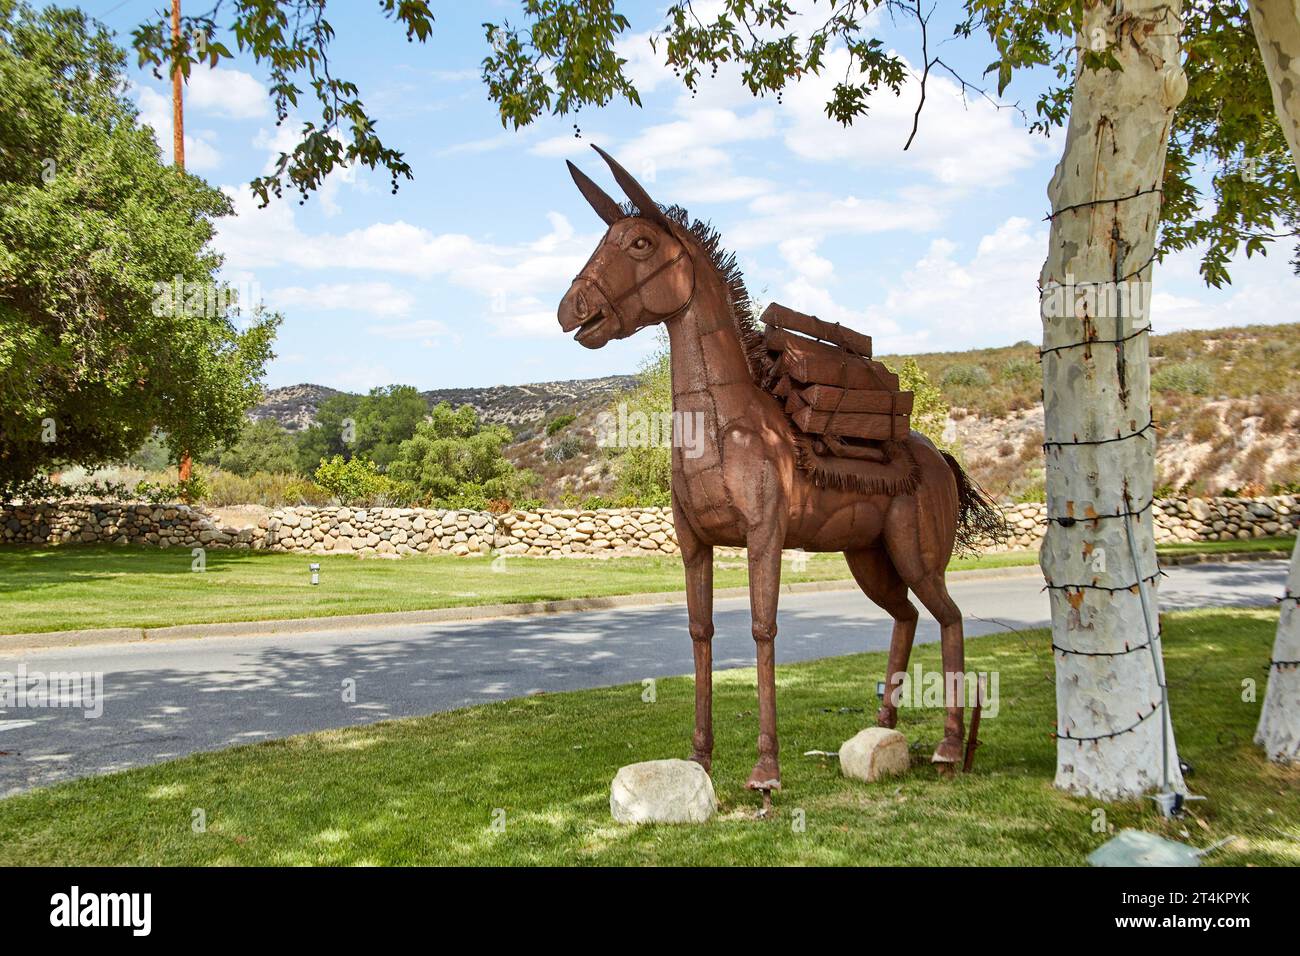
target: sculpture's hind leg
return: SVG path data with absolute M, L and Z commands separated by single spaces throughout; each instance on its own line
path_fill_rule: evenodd
M 941 646 L 944 677 L 946 717 L 944 736 L 931 759 L 937 763 L 957 763 L 962 760 L 964 748 L 964 643 L 961 613 L 947 591 L 943 573 L 933 574 L 909 585 L 925 607 L 934 615 L 941 628 Z
M 866 596 L 894 618 L 886 678 L 886 694 L 877 715 L 877 726 L 893 728 L 897 720 L 895 693 L 906 673 L 919 613 L 909 599 L 907 587 L 887 554 L 881 547 L 846 551 L 845 558 L 854 577 Z
M 961 762 L 964 748 L 963 690 L 965 673 L 962 620 L 960 611 L 948 594 L 944 576 L 946 565 L 952 550 L 953 536 L 951 527 L 943 527 L 934 513 L 922 517 L 915 497 L 893 499 L 886 517 L 884 531 L 886 546 L 890 559 L 905 583 L 940 624 L 946 715 L 944 735 L 932 758 L 933 762 L 946 764 Z

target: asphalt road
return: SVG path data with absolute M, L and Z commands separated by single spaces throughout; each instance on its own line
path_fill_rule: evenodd
M 171 759 L 197 751 L 392 718 L 424 714 L 533 693 L 604 686 L 692 671 L 684 606 L 659 606 L 434 625 L 413 625 L 283 636 L 222 638 L 37 650 L 24 654 L 0 654 L 0 672 L 102 672 L 102 716 L 88 719 L 82 709 L 29 706 L 0 711 L 0 796 L 66 779 Z M 779 620 L 778 663 L 887 649 L 892 622 L 856 591 L 783 594 Z M 1283 591 L 1285 561 L 1172 567 L 1160 587 L 1161 608 L 1268 604 Z M 964 612 L 968 636 L 1048 624 L 1048 602 L 1038 575 L 951 580 L 951 593 Z M 715 664 L 719 669 L 753 665 L 747 598 L 716 602 Z M 917 641 L 936 641 L 939 627 L 923 610 Z M 355 681 L 355 701 L 344 701 L 344 681 Z

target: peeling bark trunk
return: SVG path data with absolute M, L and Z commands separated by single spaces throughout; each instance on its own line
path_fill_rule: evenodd
M 1078 70 L 1063 156 L 1048 189 L 1053 215 L 1049 255 L 1041 272 L 1047 504 L 1051 522 L 1039 557 L 1050 590 L 1058 711 L 1057 787 L 1106 800 L 1128 798 L 1165 785 L 1184 791 L 1166 705 L 1162 704 L 1163 661 L 1158 638 L 1157 566 L 1152 519 L 1155 433 L 1151 423 L 1147 334 L 1151 264 L 1159 216 L 1163 168 L 1174 109 L 1187 89 L 1180 63 L 1181 4 L 1136 0 L 1120 6 L 1093 2 L 1085 4 L 1083 42 L 1094 46 L 1103 35 L 1123 67 L 1122 72 Z
M 1297 601 L 1300 596 L 1300 537 L 1292 555 L 1286 593 L 1288 597 L 1283 600 L 1269 672 L 1267 689 L 1254 742 L 1264 748 L 1270 760 L 1285 763 L 1300 762 L 1300 608 Z
M 1300 4 L 1295 0 L 1249 0 L 1251 22 L 1271 86 L 1276 115 L 1286 137 L 1298 174 L 1300 174 Z
M 1299 175 L 1300 171 L 1300 5 L 1294 0 L 1249 0 L 1251 21 L 1270 83 L 1276 115 L 1283 130 Z M 1290 662 L 1300 661 L 1300 612 L 1295 599 L 1283 600 L 1269 672 L 1267 688 L 1255 739 L 1271 760 L 1282 762 L 1300 762 L 1300 666 Z M 1299 539 L 1291 560 L 1287 595 L 1300 595 L 1300 543 Z

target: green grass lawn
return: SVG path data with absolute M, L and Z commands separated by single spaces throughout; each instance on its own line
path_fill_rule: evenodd
M 203 574 L 192 571 L 190 550 L 103 546 L 0 546 L 0 634 L 105 627 L 159 627 L 168 625 L 299 618 L 682 590 L 684 582 L 680 559 L 675 556 L 594 560 L 511 557 L 502 571 L 493 571 L 491 559 L 427 556 L 388 560 L 342 555 L 313 555 L 209 549 Z M 782 581 L 842 580 L 851 577 L 841 554 L 809 555 L 806 569 L 797 572 L 787 560 Z M 951 570 L 1034 565 L 1037 552 L 1012 552 L 954 560 Z M 715 586 L 744 586 L 747 578 L 744 557 L 721 557 L 716 561 Z M 1288 548 L 1290 539 L 1260 539 L 1249 541 L 1176 547 L 1180 550 L 1231 550 Z M 321 585 L 311 587 L 308 563 L 321 563 Z
M 1244 540 L 1198 542 L 1179 542 L 1159 545 L 1157 549 L 1161 555 L 1212 554 L 1235 552 L 1283 551 L 1289 555 L 1295 545 L 1295 539 L 1290 537 L 1264 537 Z
M 729 864 L 1077 865 L 1108 836 L 1094 831 L 1096 801 L 1070 797 L 1052 788 L 1054 695 L 1046 630 L 971 639 L 967 646 L 967 668 L 1000 672 L 1000 713 L 983 723 L 976 773 L 941 780 L 926 761 L 941 731 L 941 711 L 902 710 L 900 728 L 914 744 L 914 767 L 903 777 L 870 785 L 843 779 L 834 759 L 800 756 L 807 749 L 832 750 L 872 720 L 874 681 L 882 675 L 885 655 L 876 653 L 783 666 L 778 671 L 784 786 L 773 818 L 755 819 L 757 798 L 742 787 L 754 759 L 756 708 L 753 669 L 720 672 L 716 677 L 714 777 L 721 803 L 720 816 L 706 825 L 619 827 L 610 821 L 609 784 L 621 764 L 687 753 L 692 722 L 692 680 L 662 679 L 655 703 L 643 703 L 641 684 L 533 697 L 445 713 L 252 745 L 66 784 L 0 801 L 0 864 Z M 1196 768 L 1187 783 L 1209 800 L 1191 804 L 1193 817 L 1163 822 L 1148 799 L 1106 806 L 1108 825 L 1146 829 L 1202 847 L 1232 834 L 1240 840 L 1206 858 L 1206 865 L 1300 865 L 1300 770 L 1269 764 L 1251 743 L 1260 705 L 1241 701 L 1243 678 L 1264 682 L 1278 612 L 1271 610 L 1201 611 L 1167 615 L 1164 630 L 1174 718 L 1182 755 Z M 925 645 L 913 657 L 927 668 L 940 667 L 936 645 Z M 191 819 L 202 808 L 207 832 L 194 833 Z M 803 810 L 803 833 L 791 825 Z M 504 813 L 504 832 L 491 827 Z

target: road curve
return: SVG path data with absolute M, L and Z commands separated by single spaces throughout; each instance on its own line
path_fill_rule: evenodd
M 411 625 L 281 636 L 220 638 L 47 649 L 0 655 L 0 672 L 102 672 L 103 714 L 89 719 L 80 709 L 24 707 L 0 711 L 0 796 L 67 779 L 162 761 L 191 753 L 301 733 L 423 714 L 543 691 L 579 689 L 688 673 L 692 667 L 684 606 L 646 607 L 433 625 Z M 855 590 L 782 595 L 777 643 L 778 663 L 886 649 L 892 622 Z M 1268 604 L 1284 590 L 1285 561 L 1171 567 L 1159 590 L 1162 608 Z M 970 579 L 950 578 L 952 595 L 963 611 L 968 636 L 1047 624 L 1049 607 L 1039 576 Z M 719 669 L 753 664 L 746 598 L 729 598 L 716 602 L 715 664 Z M 917 641 L 937 641 L 938 626 L 923 610 Z M 356 702 L 343 701 L 344 680 L 355 680 Z

